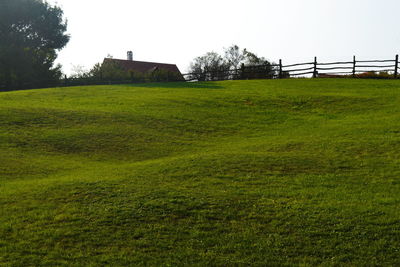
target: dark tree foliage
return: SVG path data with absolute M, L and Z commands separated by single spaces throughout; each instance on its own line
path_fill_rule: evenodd
M 58 7 L 49 5 L 48 3 L 41 0 L 0 0 L 0 87 L 8 89 L 44 87 L 54 85 L 59 79 L 61 75 L 60 66 L 54 67 L 54 62 L 57 56 L 57 51 L 63 48 L 69 40 L 69 36 L 65 34 L 67 27 L 67 23 L 63 19 L 63 11 Z

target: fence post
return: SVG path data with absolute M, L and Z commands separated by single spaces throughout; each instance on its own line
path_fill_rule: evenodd
M 317 57 L 315 57 L 314 60 L 314 65 L 313 78 L 316 78 L 317 76 Z
M 282 61 L 283 60 L 279 59 L 279 79 L 281 79 L 283 75 L 282 76 L 283 72 Z
M 356 56 L 353 56 L 353 68 L 352 75 L 354 79 L 356 72 Z
M 245 66 L 243 62 L 241 65 L 241 79 L 246 79 L 245 70 Z
M 399 55 L 396 55 L 395 63 L 395 67 L 394 78 L 397 78 L 398 74 L 398 69 Z

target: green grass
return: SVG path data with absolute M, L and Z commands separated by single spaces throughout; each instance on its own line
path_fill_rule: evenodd
M 380 265 L 395 266 L 400 264 L 400 81 L 313 79 L 294 80 L 241 81 L 79 87 L 0 93 L 0 266 L 31 266 L 226 265 L 316 265 L 339 266 Z

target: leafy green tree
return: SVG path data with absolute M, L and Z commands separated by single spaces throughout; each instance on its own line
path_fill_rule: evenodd
M 152 82 L 157 82 L 180 81 L 184 81 L 183 76 L 178 73 L 169 71 L 162 69 L 157 69 L 149 73 L 148 78 L 149 81 Z
M 97 79 L 100 80 L 102 79 L 102 74 L 101 69 L 102 65 L 100 63 L 96 63 L 90 70 L 88 74 L 89 77 L 92 77 Z
M 57 56 L 57 52 L 65 46 L 69 40 L 69 35 L 66 34 L 67 27 L 67 23 L 63 18 L 63 12 L 58 6 L 52 6 L 46 2 L 41 0 L 0 0 L 0 87 L 11 88 L 27 88 L 47 86 L 52 85 L 57 82 L 61 75 L 60 66 L 54 66 L 54 62 Z
M 113 81 L 118 81 L 129 80 L 131 76 L 129 72 L 125 70 L 117 63 L 111 60 L 106 60 L 100 65 L 96 64 L 92 70 L 92 74 L 93 72 L 95 77 L 99 77 L 102 79 Z

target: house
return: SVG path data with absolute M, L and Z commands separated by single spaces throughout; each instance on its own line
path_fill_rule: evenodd
M 104 58 L 103 65 L 113 64 L 119 66 L 123 70 L 127 72 L 139 73 L 145 75 L 150 75 L 158 73 L 156 72 L 161 72 L 169 74 L 168 76 L 173 77 L 174 80 L 179 80 L 183 81 L 184 79 L 178 67 L 174 64 L 158 63 L 154 62 L 134 61 L 132 51 L 127 51 L 127 59 L 125 60 L 109 58 Z

